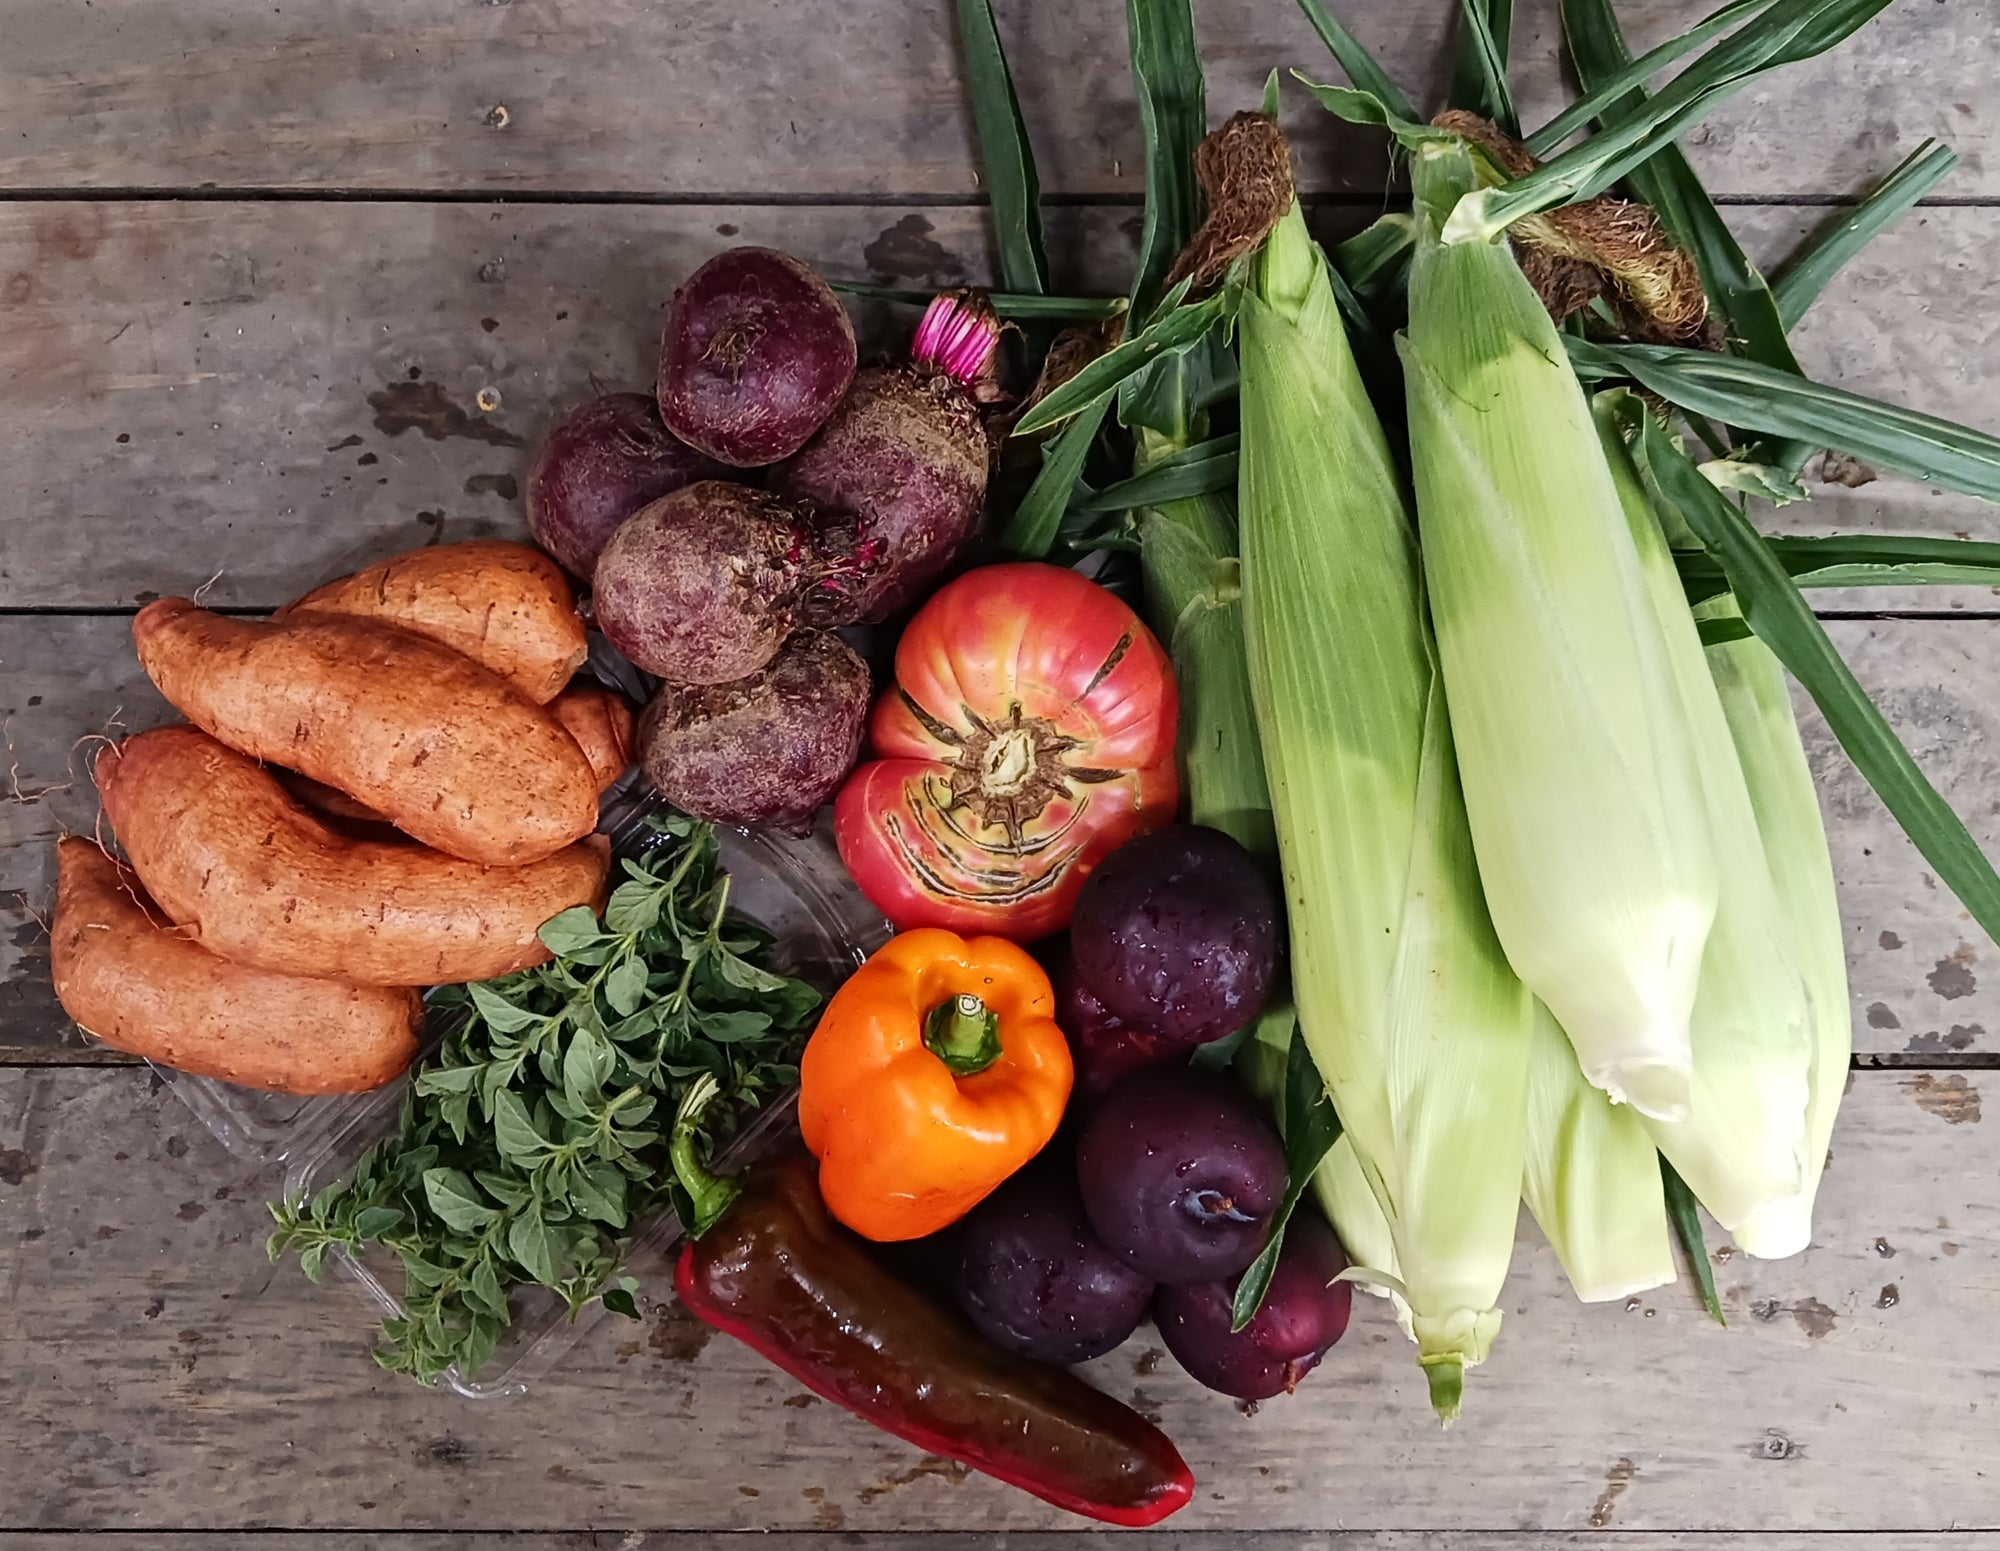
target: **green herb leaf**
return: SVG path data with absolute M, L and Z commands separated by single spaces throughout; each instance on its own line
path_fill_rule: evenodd
M 613 891 L 607 903 L 603 919 L 605 929 L 623 935 L 631 935 L 651 929 L 657 922 L 664 898 L 664 893 L 660 884 L 649 878 L 628 880 Z
M 1273 1218 L 1270 1235 L 1261 1252 L 1239 1279 L 1233 1297 L 1231 1331 L 1240 1331 L 1251 1322 L 1261 1304 L 1280 1258 L 1286 1225 L 1311 1182 L 1312 1176 L 1339 1138 L 1342 1128 L 1322 1078 L 1294 1024 L 1287 1055 L 1283 1120 L 1288 1185 Z
M 1746 621 L 1814 699 L 1842 747 L 1937 874 L 1991 937 L 2000 942 L 2000 878 L 1950 806 L 1940 796 L 1846 666 L 1802 595 L 1746 517 L 1706 480 L 1678 444 L 1633 400 L 1634 411 L 1626 416 L 1642 472 L 1662 502 L 1680 511 L 1700 541 L 1720 562 Z
M 984 169 L 1003 280 L 1012 292 L 1045 292 L 1048 280 L 1036 166 L 1003 47 L 988 0 L 956 0 L 960 40 Z
M 605 999 L 621 1017 L 630 1016 L 639 1008 L 646 996 L 649 978 L 646 963 L 636 956 L 622 960 L 613 966 L 604 983 Z
M 467 988 L 476 1009 L 492 1028 L 501 1033 L 521 1032 L 540 1021 L 534 1014 L 515 1005 L 488 983 L 474 983 Z
M 602 1294 L 600 1301 L 608 1311 L 632 1320 L 639 1320 L 641 1316 L 632 1290 L 621 1286 L 609 1289 Z
M 500 1212 L 484 1202 L 470 1179 L 456 1169 L 433 1168 L 423 1174 L 423 1184 L 426 1198 L 431 1208 L 448 1227 L 461 1232 L 477 1232 L 498 1219 Z
M 1718 1325 L 1727 1326 L 1707 1252 L 1697 1203 L 1691 1190 L 1663 1154 L 1660 1160 L 1667 1210 L 1696 1281 L 1706 1310 Z
M 597 1100 L 616 1063 L 616 1054 L 610 1043 L 603 1035 L 581 1028 L 572 1037 L 563 1058 L 563 1083 L 565 1095 L 580 1107 L 586 1107 Z M 643 963 L 638 962 L 643 980 Z
M 539 1211 L 531 1206 L 514 1219 L 508 1231 L 508 1253 L 537 1283 L 550 1284 L 556 1280 L 556 1242 L 547 1222 Z
M 534 1126 L 527 1107 L 520 1096 L 510 1089 L 502 1089 L 494 1095 L 492 1110 L 496 1142 L 503 1157 L 518 1161 L 534 1161 L 547 1152 L 550 1143 Z
M 399 1208 L 387 1206 L 370 1206 L 359 1211 L 354 1218 L 354 1234 L 359 1241 L 380 1240 L 400 1227 L 405 1220 L 405 1213 Z
M 564 911 L 552 918 L 539 929 L 538 936 L 543 945 L 559 957 L 575 957 L 578 952 L 596 946 L 604 939 L 596 916 L 587 906 L 577 906 Z

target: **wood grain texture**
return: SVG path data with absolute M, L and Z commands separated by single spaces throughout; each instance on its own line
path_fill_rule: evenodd
M 393 550 L 445 539 L 524 535 L 520 491 L 538 443 L 555 417 L 604 388 L 651 386 L 661 308 L 680 277 L 732 241 L 784 245 L 838 277 L 931 287 L 990 278 L 985 211 L 975 208 L 518 206 L 288 202 L 76 204 L 0 204 L 0 317 L 0 403 L 11 455 L 0 460 L 0 510 L 10 514 L 0 557 L 0 608 L 117 608 L 203 587 L 211 606 L 268 608 Z M 1980 425 L 2000 424 L 1983 383 L 1991 330 L 1976 320 L 2000 317 L 2000 210 L 1928 209 L 1870 251 L 1807 319 L 1798 341 L 1807 368 L 1830 382 Z M 2000 536 L 1993 508 L 1887 476 L 1857 490 L 1822 484 L 1813 503 L 1769 514 L 1772 527 Z M 1103 295 L 1125 286 L 1139 212 L 1095 206 L 1054 211 L 1051 262 L 1062 286 Z M 1820 593 L 1820 607 L 1996 609 L 1990 589 Z M 1731 211 L 1759 255 L 1780 256 L 1819 214 L 1787 207 Z M 911 308 L 859 307 L 865 350 L 901 348 L 914 322 Z M 1362 217 L 1322 211 L 1329 232 Z
M 0 65 L 0 187 L 549 190 L 681 195 L 714 193 L 975 195 L 977 162 L 949 0 L 816 7 L 809 22 L 782 0 L 662 7 L 639 0 L 487 0 L 342 0 L 310 7 L 102 0 L 82 11 L 59 0 L 16 0 Z M 1735 99 L 1690 137 L 1696 162 L 1719 194 L 1847 195 L 1930 133 L 1952 138 L 1968 156 L 1954 193 L 2000 194 L 2000 105 L 1987 85 L 1992 16 L 1981 0 L 1926 0 L 1894 7 L 1834 55 L 1783 71 Z M 1005 0 L 995 5 L 1048 191 L 1073 195 L 1138 194 L 1142 156 L 1118 0 L 1058 6 Z M 1327 80 L 1333 64 L 1294 6 L 1282 0 L 1207 0 L 1195 10 L 1208 71 L 1211 120 L 1256 104 L 1268 70 L 1296 66 Z M 1418 102 L 1441 83 L 1456 7 L 1346 0 L 1336 10 Z M 1380 142 L 1342 128 L 1293 89 L 1286 114 L 1308 187 L 1366 193 L 1380 185 Z M 1555 0 L 1517 6 L 1515 74 L 1530 124 L 1561 102 Z M 1637 48 L 1663 40 L 1711 9 L 1705 0 L 1631 0 L 1619 9 Z
M 0 1061 L 43 1059 L 84 1049 L 48 990 L 45 921 L 54 886 L 53 839 L 60 833 L 94 831 L 98 806 L 86 772 L 95 737 L 140 731 L 172 717 L 137 665 L 122 616 L 0 615 L 0 720 L 12 779 L 32 801 L 0 801 Z M 1920 1062 L 2000 1052 L 2000 954 L 1939 885 L 1812 711 L 1807 742 L 1826 811 L 1848 935 L 1856 1046 L 1868 1056 Z M 1829 630 L 1858 675 L 1990 855 L 2000 851 L 2000 620 L 1834 620 Z
M 1701 1534 L 1606 1532 L 1480 1531 L 1476 1532 L 1190 1531 L 1155 1529 L 1144 1543 L 1158 1551 L 1856 1551 L 1989 1551 L 1996 1539 L 1991 1534 L 1879 1532 Z M 0 1534 L 0 1551 L 137 1551 L 346 1551 L 741 1551 L 741 1534 L 656 1530 L 501 1533 L 459 1532 L 433 1533 L 265 1530 L 229 1532 L 118 1531 Z M 1111 1531 L 977 1532 L 923 1532 L 923 1551 L 1092 1551 L 1117 1543 Z M 913 1537 L 906 1532 L 780 1532 L 759 1536 L 758 1551 L 907 1551 Z
M 265 1179 L 247 1173 L 141 1072 L 0 1070 L 0 1304 L 16 1314 L 1 1324 L 0 1495 L 9 1528 L 564 1530 L 588 1523 L 610 1542 L 623 1529 L 1026 1530 L 1063 1528 L 1053 1509 L 923 1457 L 801 1392 L 747 1351 L 654 1304 L 640 1326 L 605 1320 L 562 1369 L 521 1399 L 469 1403 L 379 1372 L 368 1359 L 372 1313 L 335 1278 L 318 1290 L 263 1257 Z M 1979 1354 L 2000 1308 L 2000 1128 L 1972 1102 L 1986 1073 L 1969 1073 L 1950 1104 L 1932 1074 L 1858 1073 L 1843 1117 L 1812 1251 L 1775 1265 L 1716 1252 L 1730 1328 L 1713 1326 L 1685 1287 L 1588 1309 L 1568 1298 L 1551 1254 L 1525 1228 L 1494 1357 L 1473 1379 L 1463 1423 L 1444 1434 L 1429 1416 L 1413 1356 L 1379 1305 L 1365 1299 L 1347 1339 L 1299 1395 L 1248 1417 L 1182 1378 L 1146 1333 L 1090 1370 L 1094 1381 L 1160 1418 L 1195 1467 L 1201 1489 L 1176 1526 L 1192 1530 L 1937 1530 L 2000 1525 L 2000 1478 L 1991 1471 L 1993 1365 Z

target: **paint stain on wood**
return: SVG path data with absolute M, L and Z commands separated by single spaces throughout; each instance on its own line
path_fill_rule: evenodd
M 1822 1339 L 1835 1328 L 1836 1316 L 1833 1310 L 1815 1297 L 1808 1297 L 1791 1306 L 1790 1312 L 1795 1323 L 1810 1339 Z
M 518 480 L 511 474 L 475 474 L 466 479 L 463 488 L 465 495 L 493 494 L 508 502 L 518 498 L 519 491 Z
M 37 260 L 42 263 L 87 261 L 97 254 L 106 232 L 106 222 L 102 210 L 92 206 L 84 206 L 72 211 L 42 217 L 35 222 L 34 233 Z
M 0 1182 L 12 1186 L 22 1185 L 29 1176 L 38 1170 L 39 1164 L 23 1149 L 0 1149 Z
M 1933 991 L 1943 999 L 1954 1000 L 1972 995 L 1977 990 L 1977 982 L 1972 970 L 1974 951 L 1970 944 L 1961 944 L 1952 954 L 1939 960 L 1926 978 Z
M 1629 1458 L 1622 1457 L 1615 1461 L 1606 1474 L 1604 1487 L 1593 1506 L 1589 1521 L 1592 1527 L 1600 1529 L 1609 1526 L 1613 1519 L 1616 1502 L 1626 1491 L 1637 1472 L 1634 1462 Z
M 1771 1461 L 1784 1461 L 1804 1457 L 1805 1450 L 1777 1430 L 1769 1430 L 1763 1438 L 1752 1445 L 1749 1451 L 1753 1458 Z
M 1882 1258 L 1893 1258 L 1897 1253 L 1895 1249 L 1885 1237 L 1878 1237 L 1874 1245 L 1875 1252 Z
M 1904 946 L 1904 942 L 1897 933 L 1891 930 L 1883 930 L 1878 936 L 1878 943 L 1881 948 L 1892 951 L 1900 949 Z
M 800 1392 L 787 1398 L 783 1403 L 787 1408 L 804 1409 L 820 1402 L 819 1396 L 805 1392 Z
M 1964 1025 L 1953 1025 L 1944 1033 L 1933 1030 L 1912 1037 L 1905 1045 L 1906 1052 L 1931 1054 L 1962 1051 L 1971 1047 L 1984 1032 L 1982 1025 L 1975 1023 Z
M 1134 1376 L 1142 1378 L 1151 1377 L 1157 1370 L 1164 1356 L 1162 1349 L 1149 1347 L 1140 1353 L 1133 1363 Z
M 419 1464 L 450 1468 L 463 1467 L 471 1457 L 471 1451 L 463 1442 L 452 1435 L 447 1434 L 423 1444 L 415 1453 Z
M 694 1361 L 706 1347 L 714 1331 L 676 1303 L 658 1308 L 648 1340 L 649 1347 L 663 1361 L 682 1363 Z
M 341 440 L 327 446 L 326 451 L 330 453 L 339 451 L 362 444 L 363 438 L 358 434 L 351 434 Z
M 837 1503 L 827 1501 L 826 1488 L 814 1486 L 803 1489 L 802 1496 L 813 1506 L 815 1526 L 822 1530 L 838 1530 L 844 1527 L 844 1509 Z
M 1977 1123 L 1981 1118 L 1980 1093 L 1961 1075 L 1940 1076 L 1925 1072 L 1903 1082 L 1901 1086 L 1924 1111 L 1950 1124 Z
M 1872 1028 L 1881 1029 L 1897 1029 L 1901 1027 L 1899 1018 L 1886 1004 L 1878 1001 L 1868 1007 L 1866 1013 L 1867 1024 Z
M 1898 1284 L 1890 1283 L 1883 1286 L 1880 1291 L 1874 1305 L 1878 1309 L 1889 1309 L 1897 1306 L 1900 1301 L 1900 1290 Z
M 1816 476 L 1820 482 L 1840 485 L 1853 490 L 1875 482 L 1878 476 L 1872 468 L 1850 455 L 1828 450 L 1821 458 Z
M 374 426 L 385 435 L 394 436 L 413 429 L 433 442 L 459 437 L 501 447 L 519 448 L 525 445 L 521 437 L 482 418 L 473 416 L 451 401 L 439 384 L 407 381 L 391 383 L 367 396 L 367 404 L 375 411 Z
M 900 1488 L 927 1477 L 937 1477 L 954 1486 L 962 1484 L 969 1474 L 968 1466 L 935 1454 L 926 1454 L 914 1466 L 886 1477 L 878 1484 L 860 1489 L 856 1495 L 858 1502 L 864 1505 L 872 1503 Z
M 872 272 L 887 277 L 938 284 L 954 283 L 962 278 L 962 267 L 958 259 L 933 238 L 933 224 L 923 214 L 909 214 L 883 229 L 878 236 L 863 248 L 863 257 Z
M 10 276 L 0 294 L 7 303 L 17 305 L 27 302 L 34 294 L 34 277 L 28 271 L 17 271 Z

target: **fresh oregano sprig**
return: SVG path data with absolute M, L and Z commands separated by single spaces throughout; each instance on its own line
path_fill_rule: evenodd
M 402 1260 L 406 1317 L 386 1321 L 377 1362 L 429 1384 L 449 1368 L 470 1377 L 489 1359 L 510 1316 L 509 1289 L 526 1283 L 553 1288 L 575 1313 L 593 1299 L 634 1316 L 636 1281 L 616 1275 L 635 1224 L 677 1194 L 665 1131 L 683 1094 L 697 1079 L 711 1078 L 727 1099 L 704 1110 L 703 1139 L 712 1152 L 762 1103 L 796 1080 L 798 1056 L 821 998 L 813 986 L 771 970 L 769 936 L 729 912 L 730 877 L 720 869 L 713 827 L 677 816 L 654 822 L 654 839 L 624 870 L 601 916 L 581 906 L 550 919 L 539 935 L 555 957 L 530 971 L 433 993 L 430 1016 L 457 1021 L 436 1052 L 419 1067 L 403 1101 L 396 1131 L 362 1155 L 351 1178 L 303 1199 L 273 1203 L 272 1260 L 291 1250 L 314 1281 L 331 1251 L 360 1255 L 373 1245 Z

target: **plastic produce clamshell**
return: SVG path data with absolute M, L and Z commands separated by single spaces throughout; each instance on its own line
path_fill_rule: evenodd
M 732 876 L 731 910 L 772 934 L 774 965 L 829 992 L 889 936 L 889 927 L 855 889 L 824 829 L 805 839 L 774 831 L 718 828 L 721 867 Z M 258 1091 L 155 1066 L 164 1081 L 231 1153 L 252 1164 L 284 1168 L 282 1191 L 287 1199 L 308 1195 L 347 1176 L 365 1148 L 393 1131 L 409 1075 L 367 1094 L 304 1098 Z M 605 1311 L 595 1302 L 572 1321 L 563 1300 L 547 1288 L 516 1288 L 512 1319 L 493 1355 L 475 1379 L 448 1370 L 442 1381 L 470 1399 L 518 1393 L 549 1372 Z M 599 830 L 611 838 L 614 860 L 639 855 L 654 836 L 647 819 L 671 811 L 665 802 L 630 776 L 604 798 Z M 656 1293 L 671 1285 L 672 1254 L 683 1234 L 670 1206 L 637 1223 L 623 1266 Z M 796 1094 L 775 1096 L 738 1135 L 719 1161 L 726 1170 L 755 1156 L 791 1131 Z M 385 1316 L 402 1317 L 402 1302 L 369 1257 L 329 1256 Z M 414 1071 L 442 1040 L 448 1024 L 428 1028 Z M 394 1257 L 385 1255 L 386 1268 L 395 1275 Z

